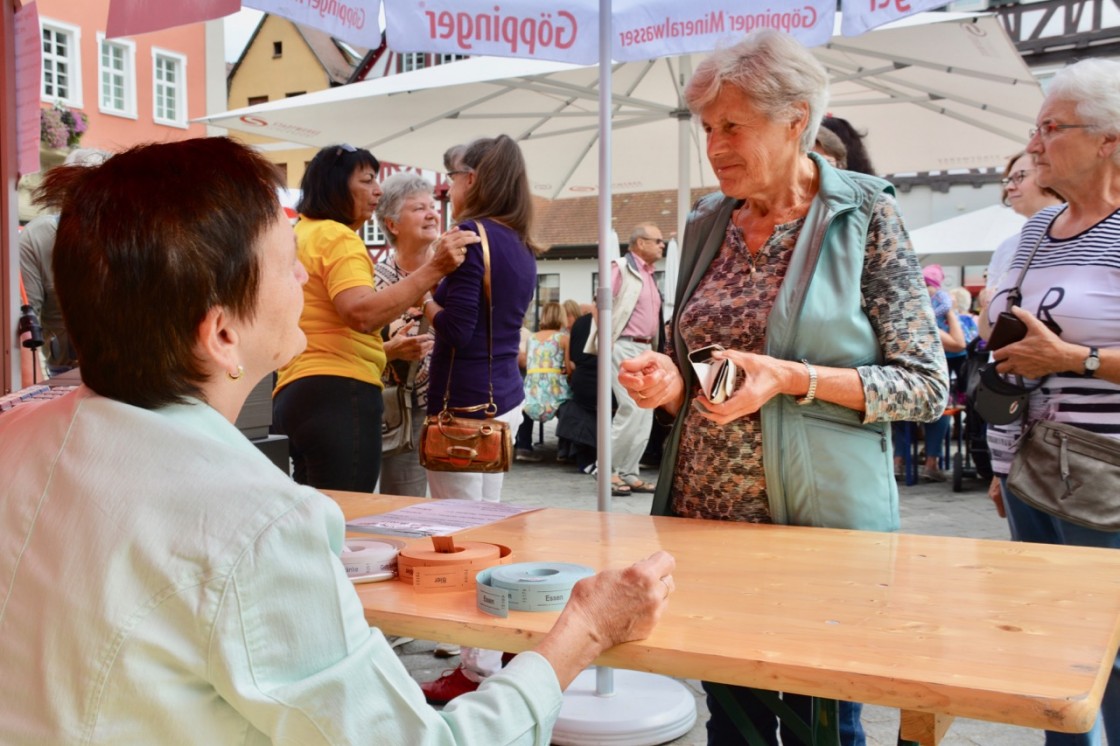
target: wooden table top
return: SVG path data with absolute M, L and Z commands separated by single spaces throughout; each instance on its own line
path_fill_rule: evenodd
M 553 509 L 544 509 L 457 534 L 457 538 L 495 542 L 514 548 L 513 561 L 571 561 L 601 569 L 622 567 L 661 548 L 677 557 L 676 590 L 666 614 L 650 639 L 610 649 L 596 662 L 603 665 L 897 707 L 903 710 L 973 718 L 1069 732 L 1086 731 L 1092 726 L 1120 639 L 1120 551 L 995 541 L 750 524 Z M 369 621 L 388 633 L 516 652 L 531 648 L 552 625 L 554 613 L 513 612 L 504 620 L 477 611 L 473 592 L 421 594 L 397 581 L 356 586 Z M 334 493 L 348 519 L 411 505 L 417 499 Z

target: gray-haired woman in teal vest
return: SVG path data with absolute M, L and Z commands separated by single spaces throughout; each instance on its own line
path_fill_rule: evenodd
M 664 453 L 654 506 L 656 513 L 710 519 L 886 531 L 899 528 L 898 495 L 892 472 L 891 421 L 936 421 L 947 403 L 948 377 L 929 298 L 889 183 L 876 178 L 834 168 L 811 150 L 827 101 L 828 75 L 820 63 L 792 37 L 766 29 L 704 60 L 686 87 L 685 97 L 707 135 L 707 155 L 723 191 L 701 199 L 692 210 L 685 232 L 668 356 L 650 351 L 623 364 L 619 379 L 639 403 L 675 420 Z M 778 723 L 770 708 L 777 694 L 706 684 L 711 712 L 709 743 L 736 743 L 745 740 L 728 711 L 740 707 L 767 744 L 777 744 Z M 713 356 L 734 366 L 735 382 L 727 399 L 705 396 L 688 353 L 718 344 Z M 840 703 L 839 741 L 857 746 L 864 744 L 859 705 Z M 807 697 L 782 697 L 805 718 L 815 708 Z M 783 724 L 783 744 L 797 743 Z M 836 739 L 836 717 L 827 718 Z

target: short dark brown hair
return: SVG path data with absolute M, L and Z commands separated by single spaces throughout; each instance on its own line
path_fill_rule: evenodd
M 274 165 L 248 148 L 227 138 L 207 138 L 137 146 L 95 167 L 70 166 L 52 169 L 37 192 L 38 200 L 61 210 L 53 262 L 55 282 L 67 329 L 78 352 L 82 381 L 97 393 L 139 407 L 154 408 L 201 396 L 200 384 L 208 377 L 195 353 L 198 327 L 212 307 L 223 306 L 237 318 L 251 319 L 255 311 L 260 277 L 259 238 L 278 217 L 281 181 Z
M 370 167 L 376 175 L 381 165 L 370 151 L 345 144 L 323 147 L 308 165 L 301 180 L 301 195 L 296 208 L 299 213 L 309 218 L 320 220 L 331 220 L 347 225 L 354 223 L 356 211 L 349 185 L 350 176 L 360 167 Z
M 470 143 L 460 150 L 453 148 L 445 155 L 445 160 L 455 159 L 475 173 L 474 183 L 468 190 L 460 207 L 462 214 L 454 216 L 458 222 L 488 218 L 503 224 L 514 230 L 528 247 L 535 253 L 542 253 L 531 237 L 533 214 L 531 194 L 523 155 L 517 143 L 507 135 L 500 135 L 494 138 L 481 138 Z

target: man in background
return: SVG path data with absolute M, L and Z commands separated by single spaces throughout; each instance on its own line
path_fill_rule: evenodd
M 612 264 L 612 387 L 617 405 L 612 424 L 611 440 L 613 472 L 612 477 L 612 496 L 625 496 L 634 492 L 653 493 L 655 486 L 639 477 L 639 462 L 648 442 L 654 410 L 639 408 L 617 379 L 621 362 L 656 347 L 661 330 L 661 296 L 654 277 L 654 264 L 664 255 L 665 245 L 660 229 L 654 223 L 641 223 L 634 228 L 631 234 L 627 253 Z M 597 333 L 593 330 L 588 340 L 586 352 L 597 355 Z

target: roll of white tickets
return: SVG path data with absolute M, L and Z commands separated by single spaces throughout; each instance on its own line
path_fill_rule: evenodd
M 590 567 L 569 563 L 532 562 L 498 566 L 481 571 L 477 576 L 476 597 L 478 609 L 494 616 L 507 617 L 510 609 L 522 611 L 559 611 L 567 604 L 573 586 L 581 579 L 593 575 L 595 571 Z
M 349 578 L 356 582 L 391 579 L 397 575 L 397 555 L 405 543 L 390 539 L 347 539 L 341 554 L 341 559 Z

